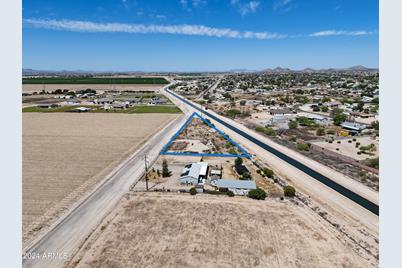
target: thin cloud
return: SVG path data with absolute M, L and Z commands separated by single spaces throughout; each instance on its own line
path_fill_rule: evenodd
M 183 8 L 188 9 L 201 7 L 207 4 L 208 3 L 204 0 L 180 0 L 180 4 L 181 4 Z
M 258 1 L 251 1 L 244 3 L 238 0 L 231 0 L 231 5 L 236 7 L 241 16 L 244 16 L 250 13 L 255 13 L 257 10 L 260 4 L 260 2 Z
M 257 39 L 261 40 L 272 39 L 279 39 L 287 37 L 281 34 L 265 32 L 241 31 L 235 30 L 228 28 L 217 28 L 200 25 L 189 25 L 185 24 L 181 25 L 160 25 L 152 24 L 148 25 L 142 24 L 105 23 L 100 23 L 88 21 L 66 20 L 40 19 L 23 19 L 24 23 L 32 27 L 55 30 L 61 30 L 77 32 L 110 32 L 131 33 L 150 34 L 155 33 L 170 34 L 183 35 L 204 36 L 224 38 L 247 39 Z
M 353 31 L 335 30 L 326 30 L 322 31 L 316 32 L 309 34 L 310 37 L 315 37 L 334 36 L 357 36 L 370 35 L 374 33 L 375 32 L 362 30 L 360 31 Z
M 276 11 L 280 11 L 285 12 L 290 11 L 292 7 L 288 5 L 290 5 L 292 1 L 293 0 L 278 0 L 273 3 L 273 10 Z

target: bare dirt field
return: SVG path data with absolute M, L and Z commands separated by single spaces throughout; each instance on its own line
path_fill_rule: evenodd
M 22 163 L 23 173 L 23 237 L 25 241 L 46 226 L 55 218 L 104 177 L 125 158 L 135 151 L 149 137 L 168 122 L 178 116 L 170 114 L 83 114 L 59 113 L 55 114 L 35 113 L 26 113 L 22 114 L 23 130 L 22 140 L 23 150 L 23 159 Z
M 363 159 L 378 157 L 379 153 L 379 142 L 378 138 L 375 138 L 366 136 L 364 137 L 358 137 L 352 138 L 335 140 L 332 144 L 325 141 L 321 141 L 313 142 L 312 143 L 319 146 L 337 153 L 353 158 L 357 160 L 365 160 Z M 370 144 L 374 144 L 373 149 L 369 152 L 374 155 L 360 154 L 357 153 L 361 150 L 359 148 L 370 145 Z M 356 142 L 360 142 L 360 147 L 356 147 Z
M 111 90 L 123 91 L 128 90 L 137 91 L 142 90 L 149 91 L 153 91 L 158 90 L 165 85 L 151 84 L 117 84 L 113 85 L 109 84 L 48 84 L 44 85 L 40 84 L 22 84 L 22 92 L 25 93 L 41 92 L 44 88 L 45 91 L 53 91 L 57 89 L 67 89 L 73 91 L 80 90 L 84 90 L 90 88 L 98 91 Z
M 271 199 L 264 201 L 251 200 L 245 197 L 231 197 L 200 194 L 193 196 L 187 194 L 165 193 L 134 193 L 126 196 L 115 211 L 106 218 L 67 267 L 375 267 L 377 263 L 362 258 L 337 238 L 334 228 L 310 211 L 287 200 Z

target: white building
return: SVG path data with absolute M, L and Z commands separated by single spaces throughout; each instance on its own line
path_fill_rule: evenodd
M 223 179 L 215 181 L 215 185 L 219 190 L 220 191 L 231 191 L 236 195 L 247 195 L 250 190 L 255 189 L 256 189 L 256 184 L 254 181 L 248 180 L 238 180 Z
M 207 176 L 208 168 L 208 163 L 204 162 L 197 162 L 199 163 L 195 163 L 189 164 L 184 167 L 180 176 L 180 184 L 189 184 L 193 185 L 204 184 L 205 181 Z

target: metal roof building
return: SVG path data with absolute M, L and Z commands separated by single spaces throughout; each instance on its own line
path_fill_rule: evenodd
M 236 195 L 247 195 L 250 190 L 255 189 L 257 188 L 255 182 L 250 180 L 239 180 L 223 179 L 219 179 L 221 180 L 216 180 L 215 183 L 216 187 L 221 191 L 231 191 Z
M 256 189 L 256 184 L 254 181 L 248 180 L 236 180 L 226 179 L 223 179 L 216 181 L 216 186 L 219 188 L 228 188 L 247 189 Z
M 184 167 L 180 176 L 180 183 L 183 184 L 190 184 L 195 185 L 199 183 L 200 183 L 200 179 L 206 178 L 207 173 L 208 169 L 208 163 L 204 162 L 198 162 L 200 163 L 195 163 L 189 164 Z

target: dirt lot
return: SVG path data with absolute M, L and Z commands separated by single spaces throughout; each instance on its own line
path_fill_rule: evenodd
M 24 113 L 22 117 L 23 123 L 23 133 L 22 137 L 23 147 L 23 227 L 24 241 L 35 234 L 75 201 L 84 193 L 90 189 L 106 175 L 123 159 L 136 150 L 145 140 L 177 115 L 167 114 L 148 114 L 144 115 L 136 114 L 81 114 L 59 113 L 55 114 L 33 113 Z
M 337 238 L 333 228 L 310 211 L 285 200 L 271 199 L 264 201 L 257 201 L 242 197 L 233 197 L 202 195 L 191 196 L 187 194 L 138 193 L 127 196 L 115 211 L 104 221 L 71 263 L 69 267 L 272 267 L 374 267 L 378 265 L 362 258 Z
M 353 142 L 353 138 L 335 140 L 332 144 L 325 141 L 313 142 L 312 143 L 319 146 L 340 154 L 353 158 L 357 160 L 365 160 L 363 159 L 378 157 L 379 153 L 379 143 L 378 138 L 366 137 L 355 137 Z M 359 155 L 358 152 L 360 151 L 358 147 L 356 147 L 356 142 L 360 142 L 360 146 L 367 146 L 374 143 L 375 148 L 373 148 L 372 155 L 362 154 Z
M 174 141 L 169 147 L 167 151 L 172 152 L 185 152 L 208 153 L 231 154 L 237 154 L 241 152 L 235 145 L 227 140 L 220 134 L 214 129 L 209 126 L 199 118 L 193 118 L 186 127 Z
M 153 90 L 157 90 L 163 87 L 164 85 L 137 84 L 118 84 L 114 85 L 106 84 L 48 84 L 44 85 L 40 84 L 22 84 L 22 92 L 25 93 L 41 92 L 44 88 L 46 92 L 47 91 L 53 91 L 57 89 L 66 89 L 74 91 L 79 90 L 84 90 L 89 88 L 94 89 L 98 91 L 107 90 L 119 90 L 117 91 L 132 90 L 134 91 L 139 90 L 147 90 L 151 91 Z

